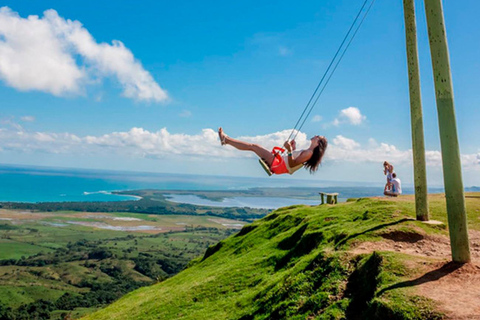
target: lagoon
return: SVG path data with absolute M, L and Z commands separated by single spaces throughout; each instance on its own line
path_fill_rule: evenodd
M 185 203 L 195 205 L 222 207 L 245 207 L 261 209 L 274 209 L 294 205 L 308 205 L 315 206 L 320 204 L 320 200 L 310 200 L 290 198 L 270 197 L 245 197 L 241 196 L 237 197 L 231 197 L 225 198 L 220 201 L 214 201 L 200 197 L 196 195 L 180 194 L 164 194 L 165 198 L 169 201 L 177 203 Z M 340 202 L 343 199 L 339 199 Z

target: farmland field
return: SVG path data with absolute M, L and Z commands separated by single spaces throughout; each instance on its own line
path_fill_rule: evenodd
M 33 210 L 20 210 L 0 209 L 0 314 L 6 314 L 13 318 L 35 311 L 39 319 L 62 319 L 66 315 L 75 318 L 113 301 L 128 292 L 139 287 L 152 284 L 167 278 L 183 269 L 190 260 L 202 254 L 206 248 L 240 229 L 246 222 L 207 215 L 158 215 L 123 212 L 92 212 L 64 211 L 44 212 Z

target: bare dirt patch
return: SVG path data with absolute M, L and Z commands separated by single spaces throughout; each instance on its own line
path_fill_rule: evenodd
M 392 251 L 404 253 L 417 256 L 424 256 L 443 259 L 450 259 L 451 255 L 450 242 L 448 237 L 439 235 L 427 235 L 420 233 L 396 231 L 392 231 L 380 234 L 386 240 L 373 242 L 360 242 L 353 245 L 352 253 L 359 254 L 370 253 L 374 251 Z M 480 232 L 472 230 L 469 232 L 471 256 L 474 262 L 480 263 Z
M 458 320 L 463 319 L 480 319 L 480 232 L 473 230 L 469 232 L 472 262 L 467 264 L 455 264 L 451 262 L 451 253 L 449 237 L 438 235 L 437 236 L 408 233 L 397 231 L 389 232 L 382 235 L 385 240 L 374 242 L 360 242 L 353 245 L 352 254 L 363 254 L 375 251 L 391 251 L 403 253 L 418 257 L 424 257 L 423 262 L 411 261 L 408 266 L 419 271 L 409 280 L 404 283 L 405 286 L 414 287 L 418 294 L 436 301 L 440 311 L 444 312 L 448 319 Z
M 46 213 L 42 213 L 30 211 L 16 211 L 10 210 L 0 209 L 0 218 L 2 218 L 2 220 L 6 220 L 13 221 L 18 220 L 22 221 L 27 220 L 39 220 L 53 216 L 53 214 Z
M 431 299 L 437 302 L 439 309 L 445 313 L 449 319 L 480 319 L 480 265 L 477 263 L 471 263 L 462 265 L 445 262 L 428 266 L 433 269 L 425 273 L 417 281 L 420 283 L 416 287 L 418 294 Z
M 415 243 L 424 239 L 426 239 L 424 235 L 420 233 L 411 231 L 403 231 L 396 230 L 392 231 L 380 234 L 383 238 L 395 241 L 396 242 L 402 242 Z

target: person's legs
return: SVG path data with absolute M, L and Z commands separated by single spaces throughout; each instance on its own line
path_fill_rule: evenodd
M 261 158 L 271 167 L 274 157 L 274 156 L 271 152 L 259 145 L 242 141 L 229 137 L 223 133 L 223 129 L 219 127 L 219 136 L 222 143 L 230 145 L 234 147 L 239 150 L 246 151 L 251 151 Z
M 385 186 L 384 191 L 386 191 L 390 192 L 392 188 L 392 184 L 391 183 L 387 181 L 387 182 Z

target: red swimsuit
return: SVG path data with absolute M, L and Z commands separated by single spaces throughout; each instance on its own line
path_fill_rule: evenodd
M 271 167 L 270 168 L 271 172 L 278 175 L 278 174 L 282 174 L 289 173 L 289 171 L 283 158 L 280 153 L 281 153 L 285 152 L 285 149 L 278 147 L 274 147 L 272 151 L 272 153 L 274 156 Z

